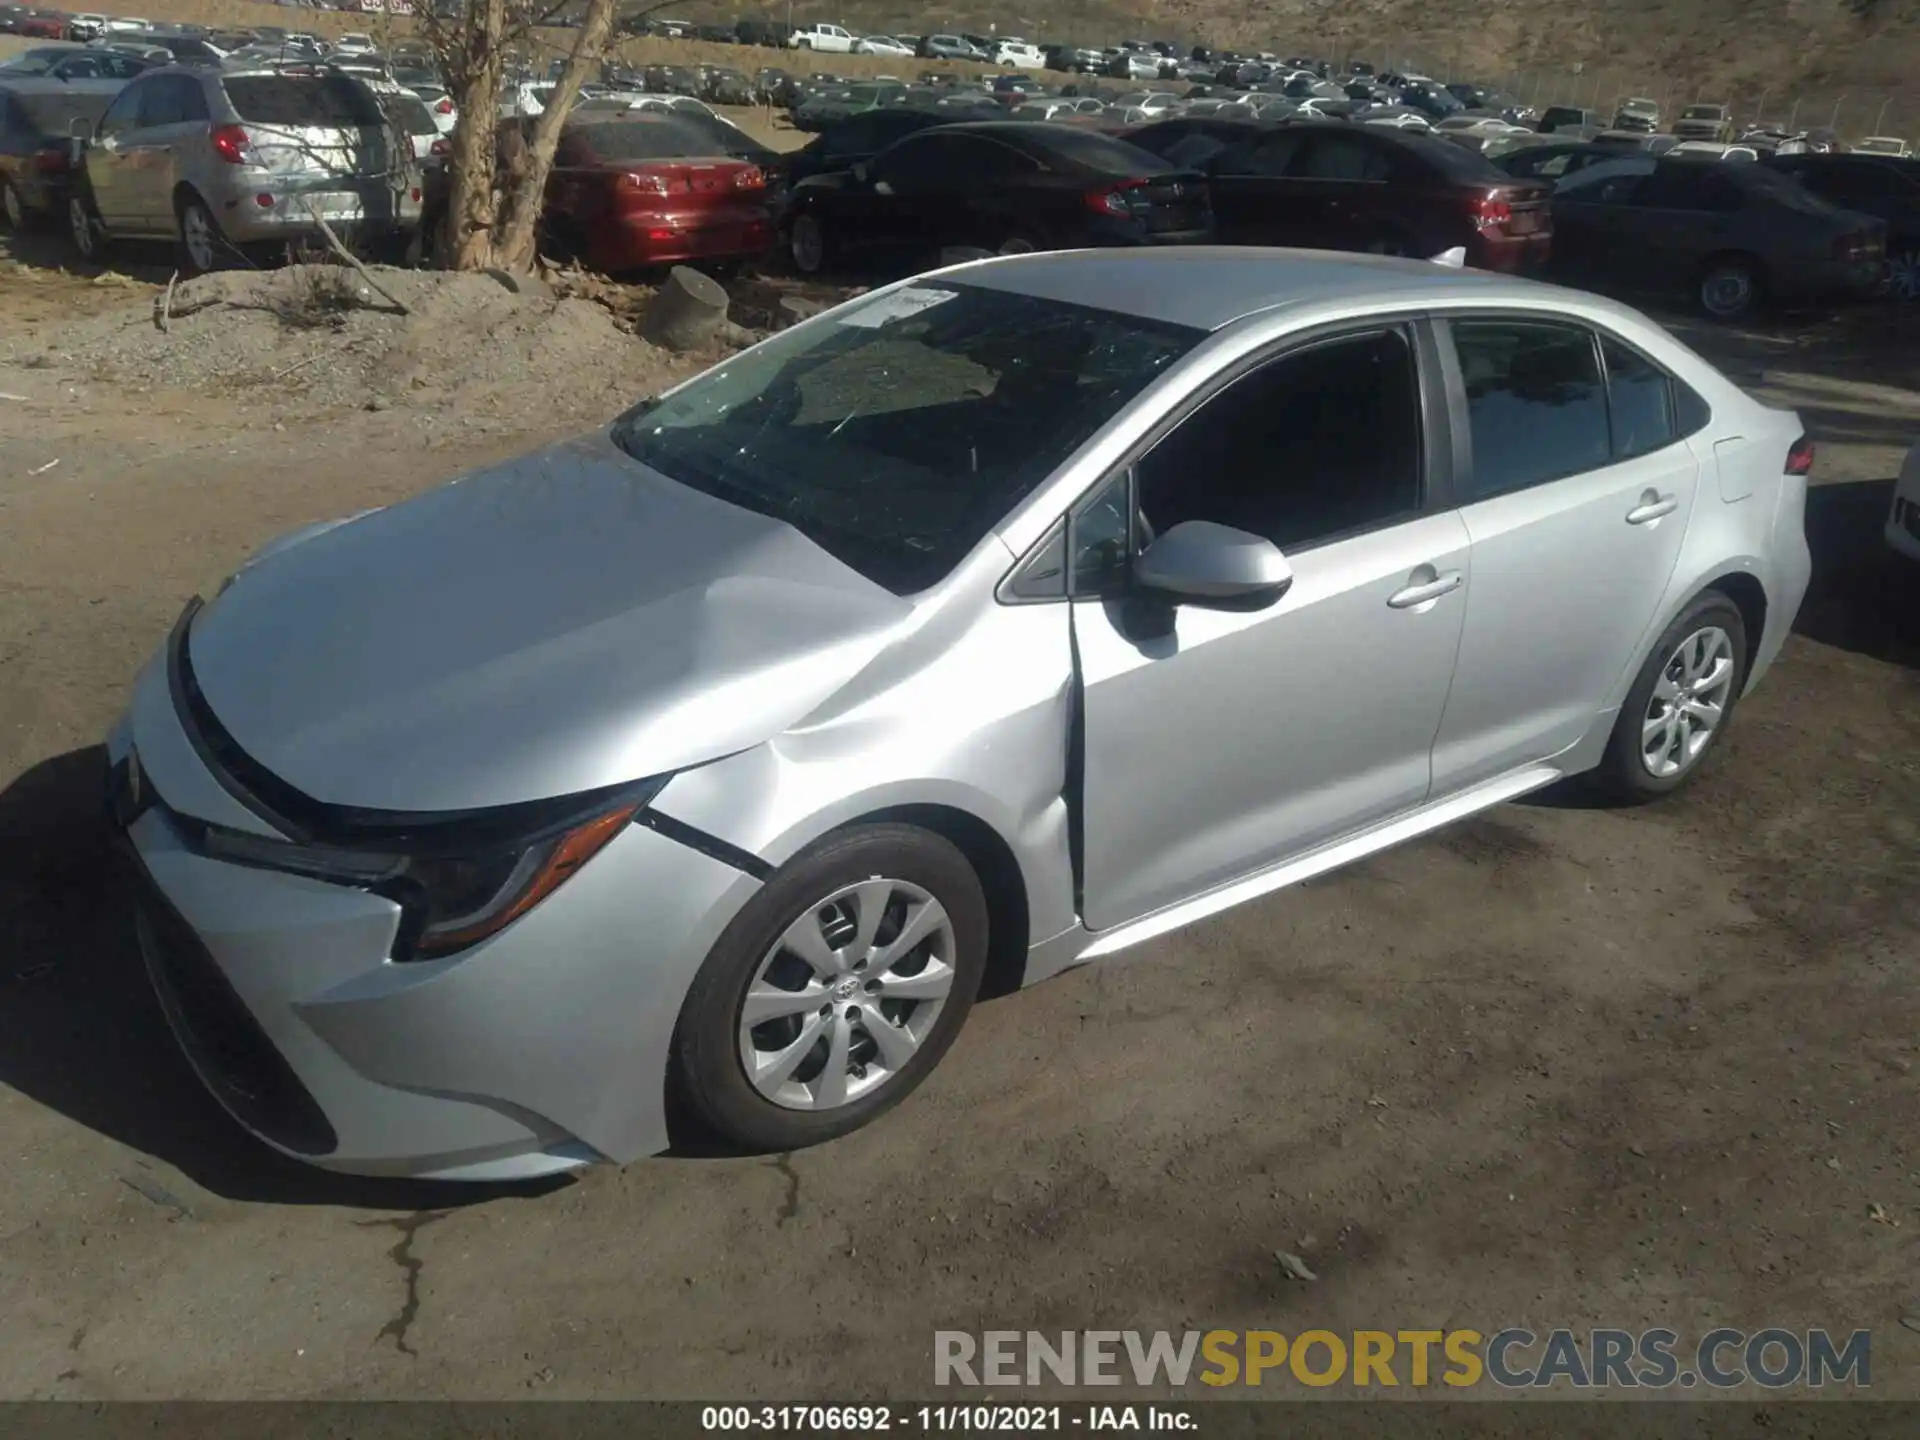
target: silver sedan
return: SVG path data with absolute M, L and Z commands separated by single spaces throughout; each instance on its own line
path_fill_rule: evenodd
M 268 547 L 207 603 L 190 603 L 110 741 L 112 803 L 135 863 L 143 950 L 167 1015 L 205 1083 L 242 1124 L 279 1150 L 342 1171 L 503 1180 L 664 1149 L 671 1101 L 737 1148 L 784 1150 L 848 1133 L 908 1096 L 947 1051 L 980 990 L 1028 985 L 1574 775 L 1624 802 L 1655 800 L 1694 777 L 1783 643 L 1809 579 L 1802 519 L 1811 454 L 1796 416 L 1755 402 L 1654 323 L 1607 300 L 1428 263 L 1240 248 L 1032 255 L 959 266 L 873 292 L 757 345 L 592 434 Z

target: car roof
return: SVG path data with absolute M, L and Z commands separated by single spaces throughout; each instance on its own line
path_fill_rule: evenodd
M 1429 262 L 1336 252 L 1284 251 L 1250 247 L 1198 246 L 1042 253 L 980 262 L 946 273 L 970 285 L 1213 331 L 1252 313 L 1305 302 L 1412 303 L 1419 297 L 1470 293 L 1491 303 L 1552 293 L 1552 287 Z

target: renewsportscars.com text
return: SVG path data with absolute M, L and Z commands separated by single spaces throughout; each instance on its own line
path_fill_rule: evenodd
M 1250 1331 L 935 1332 L 934 1377 L 937 1386 L 1103 1385 L 1249 1387 L 1268 1385 L 1467 1388 L 1490 1384 L 1504 1389 L 1729 1389 L 1749 1384 L 1769 1389 L 1842 1385 L 1863 1389 L 1870 1384 L 1871 1334 L 1858 1329 L 1837 1340 L 1824 1329 L 1793 1330 L 1775 1327 L 1752 1332 L 1719 1328 L 1687 1343 L 1674 1330 L 1556 1329 L 1540 1334 L 1518 1327 L 1485 1334 L 1474 1330 Z

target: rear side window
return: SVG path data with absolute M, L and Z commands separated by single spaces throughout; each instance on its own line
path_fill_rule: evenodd
M 1666 372 L 1639 353 L 1605 337 L 1601 343 L 1606 367 L 1613 459 L 1621 462 L 1665 448 L 1677 439 L 1671 382 Z
M 439 130 L 430 112 L 422 101 L 411 96 L 387 96 L 386 110 L 410 136 L 437 136 Z
M 384 120 L 371 92 L 359 83 L 340 75 L 316 76 L 245 76 L 228 78 L 224 83 L 228 99 L 242 122 L 273 125 L 328 127 L 382 126 Z
M 1613 458 L 1607 392 L 1593 335 L 1582 328 L 1523 320 L 1454 321 L 1450 328 L 1466 393 L 1473 463 L 1461 489 L 1465 504 L 1608 466 Z
M 1311 136 L 1303 157 L 1294 163 L 1293 172 L 1301 178 L 1344 181 L 1385 182 L 1393 170 L 1387 156 L 1357 135 L 1341 133 Z

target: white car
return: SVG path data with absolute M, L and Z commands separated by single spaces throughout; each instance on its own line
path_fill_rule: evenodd
M 450 144 L 425 98 L 415 90 L 377 76 L 361 76 L 361 80 L 379 99 L 385 112 L 408 134 L 415 160 L 423 164 L 432 163 L 450 154 Z
M 1182 105 L 1181 97 L 1171 92 L 1136 91 L 1123 94 L 1111 102 L 1111 109 L 1124 112 L 1129 124 L 1166 118 L 1178 112 Z
M 1692 155 L 1727 161 L 1744 162 L 1757 162 L 1759 158 L 1758 151 L 1748 146 L 1732 145 L 1701 141 L 1687 141 L 1674 146 L 1669 153 L 1675 155 Z
M 911 57 L 915 53 L 912 47 L 893 37 L 882 35 L 873 35 L 856 40 L 852 47 L 852 53 L 860 54 L 883 55 L 898 57 Z
M 856 37 L 841 26 L 824 23 L 815 23 L 795 29 L 789 37 L 788 48 L 803 49 L 832 53 L 853 53 Z
M 544 112 L 547 102 L 556 87 L 551 82 L 523 82 L 510 87 L 499 108 L 499 114 L 502 119 L 536 116 Z
M 340 56 L 378 54 L 378 48 L 371 36 L 363 32 L 350 32 L 340 36 L 334 45 L 334 53 Z
M 1161 58 L 1156 54 L 1134 51 L 1130 51 L 1113 57 L 1108 66 L 1108 74 L 1116 78 L 1138 79 L 1158 79 L 1161 72 Z
M 422 83 L 411 86 L 427 107 L 442 135 L 450 136 L 458 123 L 458 108 L 450 93 L 442 86 Z
M 103 29 L 106 34 L 133 34 L 149 32 L 152 28 L 152 22 L 142 17 L 105 17 Z
M 1883 136 L 1866 137 L 1854 147 L 1856 152 L 1893 158 L 1911 158 L 1914 154 L 1914 149 L 1909 142 L 1899 137 Z
M 1893 551 L 1916 564 L 1920 564 L 1920 442 L 1908 454 L 1897 482 L 1885 531 L 1886 542 Z
M 1046 65 L 1045 56 L 1037 46 L 1023 40 L 1008 38 L 997 42 L 992 57 L 994 62 L 1002 66 L 1031 69 L 1044 69 Z

